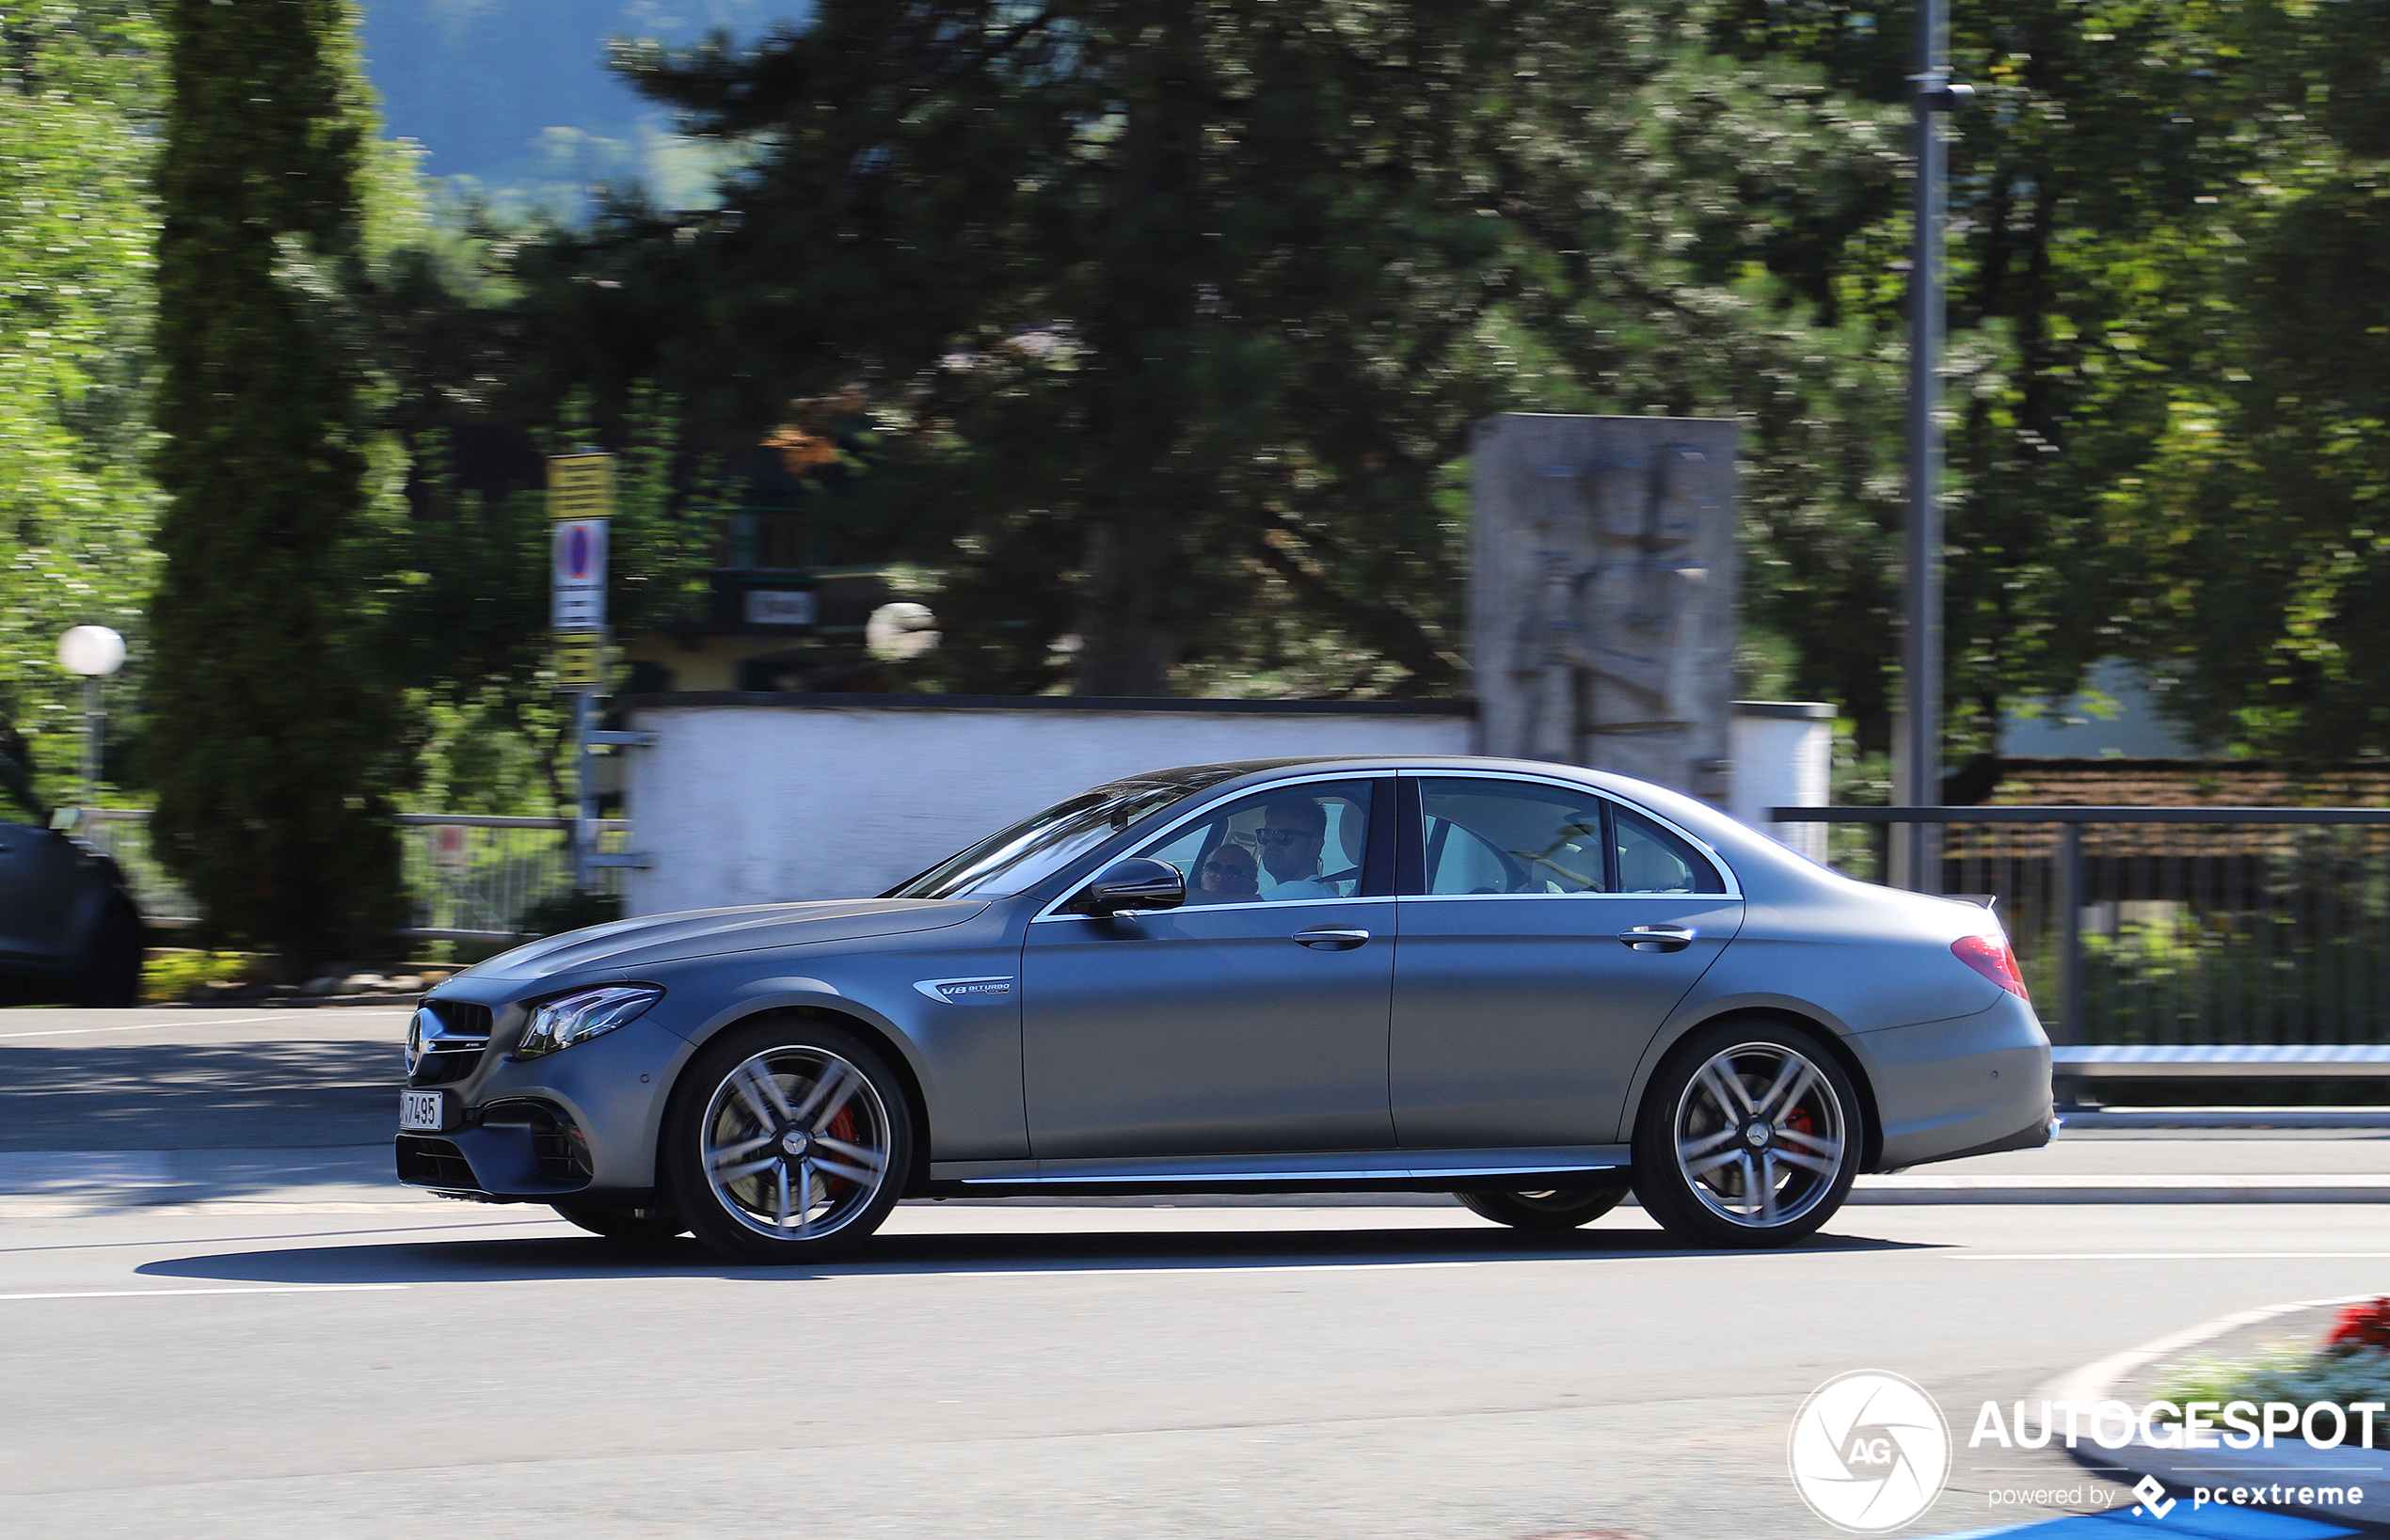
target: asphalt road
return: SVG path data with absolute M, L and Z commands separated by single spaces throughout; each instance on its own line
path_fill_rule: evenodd
M 317 1172 L 292 1148 L 191 1150 L 191 1157 L 252 1172 L 229 1187 L 21 1188 L 0 1215 L 0 1535 L 821 1535 L 1520 1540 L 1530 1536 L 1824 1536 L 1785 1476 L 1784 1435 L 1803 1396 L 1843 1370 L 1891 1369 L 1925 1385 L 1957 1424 L 1959 1458 L 1949 1490 L 1909 1534 L 1968 1532 L 2066 1509 L 1993 1498 L 2054 1491 L 2097 1510 L 2112 1494 L 2058 1453 L 1974 1455 L 1964 1442 L 1977 1403 L 2032 1395 L 2055 1375 L 2165 1333 L 2252 1306 L 2390 1289 L 2390 1205 L 2292 1202 L 1853 1206 L 1814 1245 L 1778 1255 L 1687 1252 L 1630 1209 L 1558 1241 L 1519 1237 L 1449 1206 L 905 1205 L 857 1262 L 805 1272 L 725 1268 L 691 1245 L 628 1254 L 531 1211 L 427 1201 L 343 1166 Z M 250 1128 L 283 1083 L 193 1056 L 233 1021 L 113 1034 L 162 1048 L 88 1076 L 37 1059 L 36 1012 L 0 1020 L 0 1130 L 21 1172 L 162 1150 L 184 1119 Z M 388 1025 L 359 1016 L 275 1026 L 268 1066 L 321 1062 L 307 1042 L 387 1049 Z M 2315 1139 L 2285 1169 L 2382 1169 L 2378 1138 Z M 54 1104 L 80 1096 L 115 1142 L 59 1142 L 89 1125 Z M 293 1118 L 323 1116 L 295 1069 Z M 337 1151 L 350 1138 L 336 1111 L 321 1130 Z M 54 1119 L 26 1143 L 18 1111 Z M 250 1111 L 211 1112 L 217 1092 Z

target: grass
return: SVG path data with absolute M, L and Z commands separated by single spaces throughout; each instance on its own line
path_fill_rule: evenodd
M 272 959 L 263 954 L 189 950 L 172 950 L 153 953 L 144 964 L 142 996 L 150 1004 L 181 1001 L 195 986 L 213 981 L 246 982 L 267 978 Z

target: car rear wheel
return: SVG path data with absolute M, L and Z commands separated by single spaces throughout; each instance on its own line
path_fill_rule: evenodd
M 638 1245 L 661 1244 L 688 1232 L 688 1223 L 670 1208 L 632 1208 L 583 1203 L 558 1203 L 550 1205 L 562 1218 L 589 1233 L 618 1242 Z
M 1856 1174 L 1863 1132 L 1856 1090 L 1838 1060 L 1805 1031 L 1773 1023 L 1732 1023 L 1697 1034 L 1665 1066 L 1646 1092 L 1634 1138 L 1635 1189 L 1646 1209 L 1670 1231 L 1707 1245 L 1768 1247 L 1788 1244 L 1812 1232 L 1840 1207 Z
M 844 1254 L 874 1231 L 900 1196 L 911 1163 L 913 1135 L 908 1102 L 880 1056 L 857 1033 L 799 1017 L 735 1030 L 701 1054 L 681 1083 L 666 1122 L 662 1165 L 692 1231 L 709 1247 L 737 1260 L 766 1264 L 809 1262 Z
M 1555 1231 L 1575 1229 L 1607 1214 L 1625 1199 L 1631 1189 L 1627 1184 L 1591 1188 L 1511 1192 L 1480 1192 L 1457 1194 L 1462 1205 L 1485 1218 L 1523 1230 Z

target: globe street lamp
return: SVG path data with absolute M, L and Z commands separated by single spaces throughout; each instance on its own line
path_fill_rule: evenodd
M 84 799 L 87 806 L 97 804 L 101 746 L 104 715 L 101 692 L 103 677 L 120 670 L 126 656 L 125 641 L 116 630 L 94 625 L 80 625 L 68 629 L 59 640 L 56 656 L 63 670 L 85 679 L 85 733 L 83 758 Z

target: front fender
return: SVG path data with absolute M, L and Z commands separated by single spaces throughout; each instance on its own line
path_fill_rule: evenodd
M 714 965 L 696 968 L 698 977 L 667 982 L 668 995 L 693 1001 L 689 1014 L 657 1012 L 661 1024 L 687 1040 L 694 1052 L 724 1031 L 774 1010 L 817 1010 L 847 1021 L 881 1045 L 915 1100 L 922 1158 L 943 1161 L 1027 1159 L 1028 1147 L 1022 1077 L 1018 995 L 1011 992 L 958 1000 L 933 997 L 915 987 L 923 980 L 976 976 L 1010 977 L 1018 974 L 1018 941 L 1011 938 L 932 948 L 909 936 L 910 945 L 878 945 L 801 960 L 805 972 L 771 970 L 744 979 L 724 978 Z

